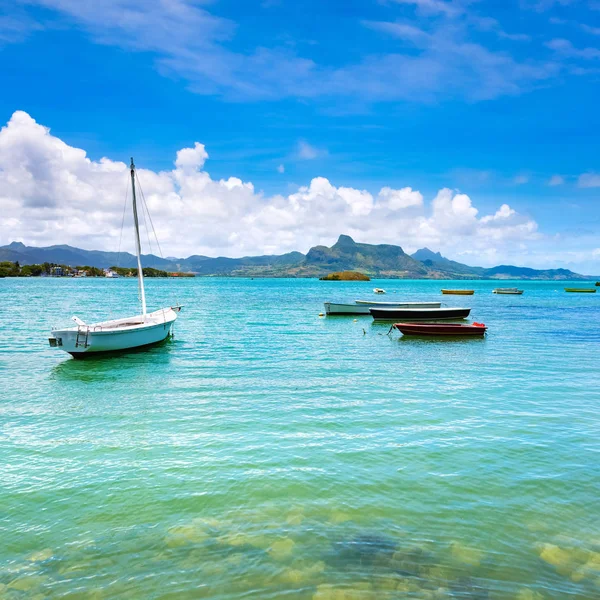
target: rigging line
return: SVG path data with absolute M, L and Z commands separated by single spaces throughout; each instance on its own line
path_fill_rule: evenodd
M 148 225 L 147 227 L 147 221 L 146 214 L 147 210 L 145 201 L 142 195 L 142 215 L 144 227 L 147 235 L 147 237 L 149 249 L 150 254 L 153 254 L 152 244 L 150 238 Z M 146 208 L 146 210 L 143 209 Z
M 140 191 L 144 206 L 148 215 L 148 216 L 156 242 L 161 258 L 164 258 L 156 232 L 153 223 L 147 203 L 145 197 L 144 193 L 136 173 L 136 177 Z
M 137 170 L 135 175 L 142 199 L 142 203 L 147 213 L 152 229 L 155 238 L 159 253 L 161 258 L 164 259 L 164 256 L 161 249 L 159 240 L 154 227 L 149 208 L 146 201 L 144 192 L 142 187 L 137 176 Z M 176 294 L 174 294 L 175 298 L 175 304 L 179 307 L 179 302 Z
M 118 249 L 117 258 L 117 267 L 121 267 L 120 266 L 121 246 L 124 226 L 125 213 L 126 211 L 128 196 L 129 186 L 129 182 L 127 182 L 126 189 L 125 199 L 123 209 L 122 220 L 120 234 Z

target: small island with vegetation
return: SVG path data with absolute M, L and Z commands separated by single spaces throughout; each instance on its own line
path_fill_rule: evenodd
M 338 272 L 334 272 L 320 278 L 320 280 L 327 281 L 370 281 L 370 277 L 360 272 L 354 271 L 340 271 Z

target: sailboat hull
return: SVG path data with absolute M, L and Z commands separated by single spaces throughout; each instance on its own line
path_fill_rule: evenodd
M 135 349 L 159 343 L 166 339 L 171 332 L 180 307 L 161 310 L 148 314 L 144 320 L 141 316 L 87 325 L 52 331 L 52 336 L 49 341 L 51 346 L 59 348 L 77 358 L 81 358 L 85 356 L 119 352 Z

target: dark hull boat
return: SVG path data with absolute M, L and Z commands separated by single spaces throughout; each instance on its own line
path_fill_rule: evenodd
M 384 320 L 405 321 L 409 322 L 418 321 L 455 320 L 468 318 L 471 308 L 429 308 L 421 309 L 415 308 L 411 309 L 403 308 L 375 308 L 371 307 L 370 312 L 375 320 Z
M 423 323 L 416 324 L 414 323 L 396 323 L 392 326 L 404 335 L 435 336 L 482 336 L 486 333 L 487 329 L 485 325 L 480 323 L 466 324 L 445 324 Z

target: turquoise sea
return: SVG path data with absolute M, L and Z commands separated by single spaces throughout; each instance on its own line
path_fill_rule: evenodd
M 501 282 L 524 288 L 524 296 L 496 296 L 490 292 L 499 282 L 384 281 L 362 283 L 307 280 L 192 279 L 146 281 L 149 309 L 178 301 L 185 306 L 176 325 L 174 339 L 159 347 L 118 357 L 78 361 L 48 345 L 49 330 L 76 315 L 87 321 L 136 313 L 137 291 L 133 279 L 0 279 L 0 599 L 248 599 L 325 600 L 411 598 L 434 599 L 547 600 L 600 598 L 600 294 L 565 294 L 565 282 Z M 473 306 L 472 318 L 490 326 L 484 340 L 405 339 L 367 317 L 319 317 L 324 302 L 371 298 L 376 285 L 389 291 L 385 299 L 440 300 L 450 305 Z M 474 287 L 474 297 L 441 297 L 440 287 Z

